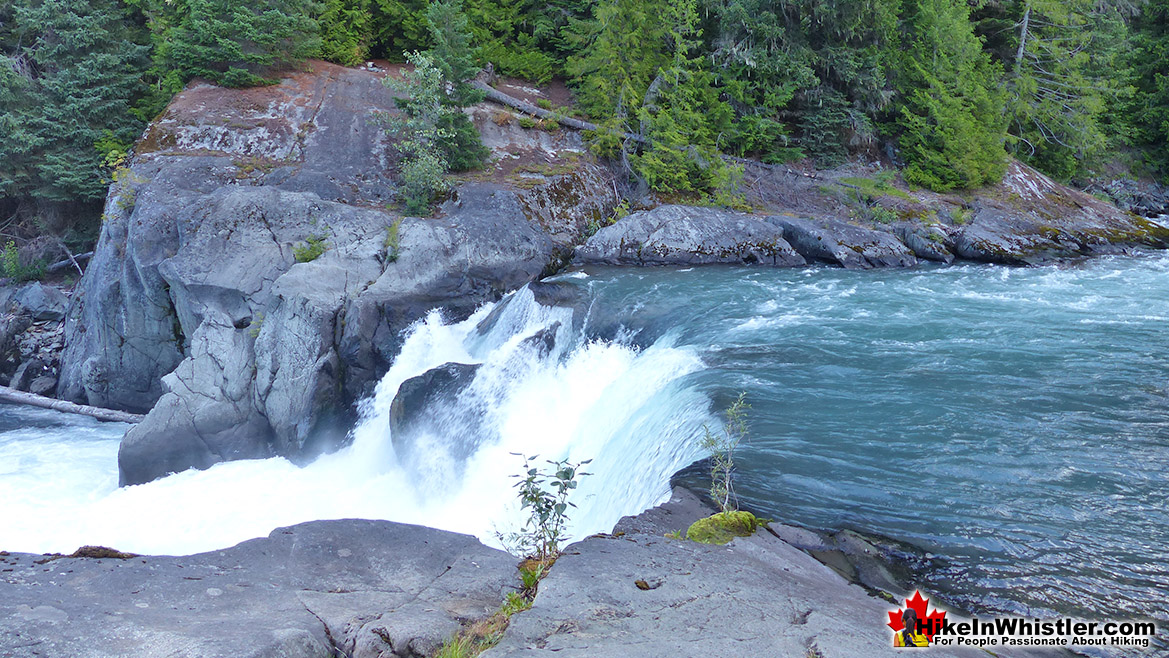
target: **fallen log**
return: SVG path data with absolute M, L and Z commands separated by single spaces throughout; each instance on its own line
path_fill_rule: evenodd
M 484 92 L 487 99 L 529 115 L 542 119 L 555 120 L 559 125 L 576 130 L 589 131 L 596 131 L 601 129 L 597 124 L 565 116 L 560 113 L 548 110 L 518 98 L 506 94 L 479 80 L 473 80 L 471 85 Z M 624 138 L 643 143 L 647 141 L 644 137 L 630 133 L 624 133 Z
M 597 131 L 602 129 L 597 124 L 565 116 L 557 112 L 548 110 L 523 100 L 504 93 L 492 87 L 484 81 L 477 79 L 470 84 L 486 94 L 486 99 L 537 118 L 554 120 L 561 126 L 580 131 Z M 754 160 L 722 154 L 719 155 L 724 161 L 752 166 L 785 173 L 794 176 L 802 175 L 811 178 L 818 178 L 814 175 L 802 174 L 781 165 L 773 165 Z M 649 139 L 641 135 L 627 132 L 622 134 L 625 139 L 643 144 L 649 144 Z
M 0 386 L 0 401 L 39 407 L 66 413 L 85 415 L 104 421 L 131 423 L 139 423 L 145 416 L 121 411 L 86 405 L 81 405 L 66 401 L 37 395 L 21 391 L 4 386 Z
M 78 269 L 79 273 L 82 272 L 79 262 L 83 260 L 87 260 L 93 256 L 94 252 L 90 251 L 52 264 L 46 267 L 45 271 L 50 274 L 67 268 L 71 265 Z

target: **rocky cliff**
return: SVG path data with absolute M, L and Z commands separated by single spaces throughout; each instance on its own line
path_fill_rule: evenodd
M 333 422 L 382 375 L 397 349 L 403 327 L 438 305 L 457 315 L 532 280 L 557 263 L 585 229 L 612 205 L 612 189 L 601 168 L 589 164 L 529 175 L 522 189 L 490 179 L 461 181 L 435 218 L 402 217 L 393 211 L 395 153 L 377 117 L 395 111 L 392 93 L 382 84 L 385 71 L 354 70 L 319 63 L 270 87 L 234 91 L 201 84 L 182 92 L 148 130 L 111 187 L 96 252 L 68 311 L 59 395 L 78 402 L 151 413 L 125 436 L 119 458 L 122 483 L 134 484 L 191 467 L 203 468 L 222 460 L 282 455 L 294 458 L 341 440 L 347 421 Z M 477 118 L 500 159 L 531 162 L 581 151 L 578 136 L 565 133 L 531 138 L 521 130 Z
M 402 217 L 394 211 L 396 155 L 379 118 L 396 111 L 393 94 L 381 83 L 388 70 L 351 69 L 317 63 L 274 86 L 234 91 L 200 84 L 181 93 L 146 132 L 109 191 L 99 244 L 66 314 L 58 394 L 68 400 L 150 414 L 125 436 L 119 458 L 122 483 L 131 484 L 225 460 L 280 455 L 301 459 L 343 442 L 354 402 L 369 392 L 397 351 L 403 329 L 434 307 L 454 317 L 569 263 L 633 265 L 759 264 L 780 267 L 825 263 L 851 268 L 915 266 L 921 259 L 949 262 L 956 258 L 1012 264 L 1028 264 L 1139 245 L 1165 247 L 1169 226 L 1064 187 L 1016 162 L 1000 185 L 960 197 L 903 189 L 889 171 L 856 165 L 829 173 L 747 163 L 744 192 L 753 213 L 652 203 L 613 223 L 616 189 L 606 170 L 585 153 L 578 133 L 525 128 L 511 113 L 485 104 L 469 110 L 494 159 L 482 170 L 456 177 L 452 193 L 433 218 Z

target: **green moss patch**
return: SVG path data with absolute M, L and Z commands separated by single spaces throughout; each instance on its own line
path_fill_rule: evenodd
M 745 537 L 754 534 L 759 525 L 759 521 L 752 513 L 744 511 L 730 511 L 715 514 L 709 517 L 694 522 L 687 531 L 687 539 L 701 543 L 712 544 L 726 544 L 736 537 Z

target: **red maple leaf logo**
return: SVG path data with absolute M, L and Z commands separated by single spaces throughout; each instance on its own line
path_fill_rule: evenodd
M 914 596 L 905 600 L 906 606 L 914 610 L 919 621 L 922 634 L 932 642 L 935 633 L 940 630 L 945 619 L 946 612 L 935 609 L 927 615 L 929 600 L 922 597 L 919 591 L 915 591 Z M 895 633 L 904 629 L 903 614 L 905 610 L 900 607 L 897 611 L 888 611 L 889 619 L 888 625 Z

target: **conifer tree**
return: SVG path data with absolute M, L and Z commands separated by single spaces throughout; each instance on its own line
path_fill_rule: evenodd
M 135 32 L 122 5 L 115 0 L 28 0 L 13 7 L 15 42 L 0 62 L 0 124 L 5 127 L 5 139 L 0 141 L 0 187 L 6 195 L 26 196 L 49 202 L 92 201 L 106 196 L 103 162 L 110 151 L 125 151 L 143 126 L 130 112 L 131 103 L 142 94 L 141 72 L 146 67 L 148 46 L 139 42 L 144 36 Z
M 1126 38 L 1126 28 L 1121 9 L 1116 3 L 1096 0 L 1022 0 L 1008 4 L 1009 16 L 1015 20 L 1008 28 L 1010 50 L 1005 55 L 1007 106 L 1011 149 L 1014 154 L 1058 178 L 1067 179 L 1081 172 L 1101 155 L 1107 144 L 1105 112 L 1116 100 L 1128 92 L 1123 73 L 1122 45 Z
M 976 187 L 1000 180 L 1005 170 L 1003 98 L 996 88 L 1000 73 L 983 51 L 981 41 L 974 35 L 965 0 L 916 0 L 907 3 L 905 49 L 899 80 L 902 97 L 898 122 L 902 155 L 907 164 L 903 174 L 906 181 L 937 191 Z
M 399 139 L 399 150 L 404 156 L 401 168 L 403 195 L 407 211 L 416 214 L 426 214 L 436 195 L 447 187 L 443 177 L 450 170 L 461 171 L 480 166 L 490 152 L 482 145 L 477 131 L 461 108 L 483 99 L 483 93 L 469 83 L 478 72 L 472 40 L 459 0 L 438 0 L 427 9 L 433 47 L 425 53 L 407 53 L 407 59 L 413 66 L 401 84 L 387 79 L 387 84 L 407 95 L 397 101 L 403 115 L 390 120 L 390 129 Z
M 324 59 L 346 66 L 355 66 L 365 61 L 368 56 L 372 34 L 372 18 L 370 10 L 370 0 L 323 0 L 321 14 L 316 18 L 320 31 L 320 56 Z
M 386 57 L 392 61 L 404 61 L 405 53 L 424 50 L 431 45 L 427 11 L 429 0 L 372 0 L 371 11 L 373 28 L 371 49 L 374 54 Z
M 693 0 L 679 2 L 620 0 L 605 0 L 598 4 L 584 52 L 568 61 L 568 72 L 575 77 L 580 102 L 603 128 L 595 138 L 594 149 L 602 155 L 620 157 L 630 171 L 644 180 L 652 190 L 663 192 L 712 192 L 726 194 L 736 178 L 718 155 L 717 137 L 728 128 L 730 113 L 711 83 L 711 77 L 692 52 L 700 35 L 696 28 L 697 12 Z
M 168 53 L 170 63 L 186 77 L 202 77 L 221 85 L 233 87 L 256 85 L 270 81 L 264 77 L 271 70 L 286 66 L 316 54 L 320 50 L 319 27 L 312 17 L 316 13 L 316 5 L 310 0 L 186 0 L 186 6 L 177 27 L 170 33 Z
M 1169 64 L 1169 0 L 1150 0 L 1135 22 L 1132 59 L 1134 74 L 1135 93 L 1127 108 L 1131 122 L 1135 129 L 1134 141 L 1145 148 L 1151 168 L 1164 179 L 1169 179 Z

